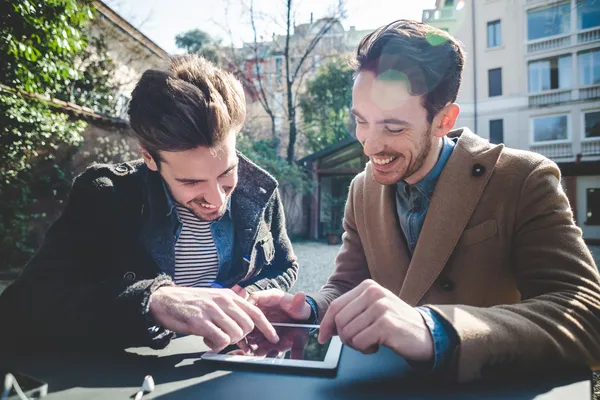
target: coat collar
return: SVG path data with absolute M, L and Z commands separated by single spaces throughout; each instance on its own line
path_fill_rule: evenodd
M 395 185 L 380 185 L 373 180 L 370 163 L 367 167 L 365 182 L 365 208 L 375 221 L 395 221 L 385 224 L 369 233 L 369 248 L 375 249 L 382 248 L 378 243 L 396 243 L 392 248 L 386 248 L 385 254 L 373 254 L 379 281 L 386 282 L 386 287 L 397 294 L 409 304 L 416 305 L 430 288 L 444 268 L 467 224 L 493 172 L 504 145 L 492 145 L 466 128 L 450 131 L 448 137 L 458 137 L 457 144 L 438 180 L 412 260 L 409 258 L 408 251 L 395 210 Z M 388 260 L 395 260 L 393 265 Z

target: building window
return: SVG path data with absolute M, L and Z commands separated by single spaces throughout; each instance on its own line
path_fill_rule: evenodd
M 489 97 L 500 96 L 502 95 L 502 78 L 501 67 L 496 69 L 492 69 L 488 71 L 488 87 Z
M 568 115 L 559 115 L 557 116 L 550 116 L 537 118 L 533 119 L 533 142 L 543 142 L 552 141 L 567 140 L 569 136 L 568 133 Z
M 564 34 L 570 32 L 570 14 L 571 10 L 570 1 L 562 4 L 535 10 L 528 12 L 527 20 L 528 32 L 528 40 L 534 40 L 552 36 Z
M 600 111 L 595 111 L 593 112 L 589 112 L 584 114 L 585 128 L 585 138 L 600 138 Z
M 490 48 L 497 47 L 501 46 L 501 25 L 500 20 L 496 20 L 498 21 L 488 22 L 487 27 L 487 47 Z
M 580 86 L 586 86 L 600 84 L 600 49 L 594 49 L 594 50 L 578 54 L 579 74 Z
M 596 0 L 578 0 L 577 9 L 578 13 L 577 17 L 578 29 L 583 30 L 592 28 L 600 26 L 600 1 Z
M 600 188 L 588 188 L 586 191 L 587 208 L 586 213 L 586 218 L 585 225 L 600 225 Z
M 566 89 L 572 87 L 572 60 L 570 54 L 569 56 L 555 57 L 547 59 L 530 62 L 528 65 L 529 87 L 529 92 L 534 93 L 556 89 Z
M 499 144 L 504 142 L 503 137 L 503 119 L 497 119 L 495 120 L 490 120 L 489 122 L 490 142 L 495 144 Z

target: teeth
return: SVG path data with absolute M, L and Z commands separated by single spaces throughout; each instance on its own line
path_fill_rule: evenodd
M 201 204 L 200 203 L 201 207 L 209 209 L 216 209 L 217 207 L 213 205 L 203 204 Z
M 376 164 L 380 165 L 384 165 L 389 163 L 396 159 L 397 157 L 378 158 L 372 157 L 372 161 Z

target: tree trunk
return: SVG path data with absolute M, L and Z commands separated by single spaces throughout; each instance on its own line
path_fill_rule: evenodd
M 288 82 L 287 94 L 288 100 L 288 109 L 289 131 L 289 140 L 287 152 L 287 160 L 289 164 L 293 163 L 295 159 L 295 146 L 297 134 L 297 129 L 295 116 L 296 116 L 295 110 L 295 106 L 293 105 L 292 88 L 292 83 Z

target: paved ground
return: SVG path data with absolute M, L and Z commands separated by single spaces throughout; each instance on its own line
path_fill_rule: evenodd
M 292 289 L 294 293 L 299 291 L 310 292 L 319 290 L 326 282 L 328 277 L 333 270 L 335 257 L 341 246 L 335 245 L 329 245 L 325 243 L 305 241 L 307 242 L 294 242 L 293 247 L 299 261 L 300 269 L 298 280 Z

